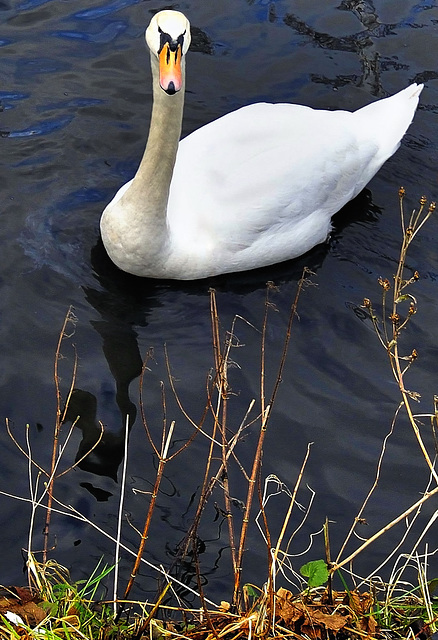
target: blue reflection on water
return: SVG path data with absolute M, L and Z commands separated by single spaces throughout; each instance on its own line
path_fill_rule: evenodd
M 26 80 L 30 78 L 34 78 L 35 74 L 48 74 L 60 71 L 70 70 L 71 64 L 68 62 L 58 59 L 42 57 L 36 58 L 24 58 L 17 60 L 16 73 L 17 77 L 22 81 Z
M 63 128 L 69 124 L 73 119 L 74 115 L 68 115 L 54 119 L 38 123 L 31 126 L 25 129 L 10 132 L 8 137 L 15 138 L 44 135 Z
M 53 153 L 52 155 L 45 155 L 33 156 L 27 157 L 20 161 L 12 165 L 14 169 L 15 168 L 27 166 L 36 166 L 43 165 L 54 161 L 54 157 Z
M 18 4 L 16 8 L 17 11 L 24 11 L 36 8 L 45 4 L 49 4 L 55 0 L 27 0 L 23 2 Z
M 108 195 L 106 191 L 93 187 L 89 188 L 83 187 L 69 194 L 63 202 L 62 204 L 68 209 L 70 209 L 75 206 L 78 206 L 84 203 L 103 202 Z
M 96 43 L 108 43 L 114 40 L 119 34 L 124 32 L 128 27 L 128 23 L 125 21 L 118 21 L 116 22 L 112 22 L 96 33 L 87 33 L 83 31 L 69 30 L 54 31 L 48 34 L 49 36 L 54 37 L 70 39 Z
M 16 108 L 14 102 L 23 100 L 29 98 L 30 94 L 26 93 L 11 92 L 5 91 L 0 91 L 0 102 L 2 111 L 5 111 Z
M 95 7 L 88 9 L 80 11 L 74 14 L 73 17 L 81 19 L 95 19 L 118 11 L 126 7 L 137 4 L 143 0 L 116 0 L 113 2 L 107 3 L 99 7 Z

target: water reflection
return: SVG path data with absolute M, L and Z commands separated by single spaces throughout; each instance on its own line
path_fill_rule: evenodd
M 117 480 L 119 466 L 123 458 L 126 418 L 130 431 L 136 419 L 137 407 L 130 397 L 129 389 L 131 384 L 141 374 L 142 360 L 138 343 L 137 327 L 147 327 L 148 317 L 160 306 L 162 293 L 166 290 L 183 297 L 188 294 L 204 298 L 208 288 L 237 295 L 246 295 L 264 288 L 268 279 L 278 285 L 298 281 L 305 265 L 315 273 L 321 266 L 329 248 L 329 244 L 321 245 L 308 254 L 297 260 L 250 272 L 222 276 L 195 282 L 155 281 L 129 275 L 119 270 L 109 259 L 100 240 L 93 249 L 91 255 L 91 262 L 97 286 L 85 286 L 84 291 L 86 299 L 98 313 L 101 319 L 90 322 L 101 338 L 103 352 L 115 384 L 117 405 L 120 413 L 116 430 L 110 431 L 98 421 L 98 402 L 96 397 L 88 391 L 76 388 L 70 400 L 66 421 L 77 420 L 76 425 L 82 432 L 82 437 L 76 457 L 81 469 Z M 363 222 L 375 218 L 375 213 L 368 190 L 364 190 L 355 200 L 347 205 L 335 218 L 334 238 L 343 228 L 354 220 Z
M 360 75 L 337 75 L 332 78 L 312 73 L 312 81 L 327 84 L 335 88 L 350 84 L 369 87 L 370 94 L 376 96 L 389 95 L 384 91 L 381 74 L 388 62 L 384 62 L 374 45 L 374 39 L 385 37 L 392 33 L 396 25 L 385 25 L 380 22 L 372 2 L 353 2 L 345 0 L 339 5 L 338 9 L 344 11 L 351 11 L 363 25 L 364 30 L 347 36 L 336 37 L 327 33 L 317 31 L 295 15 L 288 13 L 284 19 L 284 23 L 298 34 L 310 39 L 321 48 L 341 52 L 341 51 L 355 53 L 360 61 L 361 69 Z M 397 62 L 392 62 L 392 66 L 397 66 Z

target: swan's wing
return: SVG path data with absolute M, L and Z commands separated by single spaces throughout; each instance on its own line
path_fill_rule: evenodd
M 168 214 L 170 226 L 183 238 L 196 233 L 208 243 L 209 236 L 217 241 L 218 236 L 242 249 L 254 245 L 258 240 L 293 230 L 311 214 L 316 213 L 325 219 L 322 235 L 329 229 L 329 217 L 361 190 L 378 169 L 372 164 L 378 145 L 370 135 L 365 136 L 354 130 L 353 113 L 338 111 L 317 111 L 297 105 L 261 103 L 242 108 L 203 127 L 181 141 L 171 186 Z

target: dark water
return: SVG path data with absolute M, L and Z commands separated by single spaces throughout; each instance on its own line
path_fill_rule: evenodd
M 359 2 L 237 0 L 187 1 L 172 6 L 186 12 L 194 27 L 193 50 L 189 57 L 184 133 L 233 109 L 255 101 L 292 101 L 316 107 L 354 109 L 416 81 L 427 83 L 416 118 L 401 148 L 337 222 L 330 245 L 315 249 L 302 259 L 256 272 L 185 285 L 142 280 L 120 274 L 108 263 L 98 241 L 99 215 L 120 185 L 131 177 L 142 153 L 147 133 L 151 96 L 149 63 L 142 34 L 154 11 L 168 5 L 128 0 L 106 2 L 27 0 L 13 2 L 1 2 L 1 221 L 0 324 L 2 352 L 0 417 L 9 419 L 21 444 L 29 423 L 33 457 L 48 468 L 56 406 L 53 382 L 53 361 L 59 331 L 70 304 L 77 318 L 74 335 L 65 345 L 61 369 L 63 394 L 67 393 L 75 344 L 79 357 L 74 410 L 87 415 L 91 439 L 96 419 L 107 425 L 105 461 L 69 473 L 57 481 L 57 495 L 110 533 L 115 533 L 120 485 L 116 480 L 125 413 L 134 416 L 138 408 L 138 376 L 142 358 L 151 346 L 156 352 L 145 390 L 146 410 L 152 431 L 158 440 L 161 426 L 160 380 L 167 380 L 163 346 L 166 342 L 178 392 L 187 412 L 198 420 L 204 406 L 206 376 L 212 364 L 208 288 L 215 286 L 224 331 L 237 313 L 257 328 L 239 320 L 236 333 L 243 347 L 232 352 L 239 367 L 231 370 L 230 428 L 237 428 L 251 399 L 259 397 L 259 348 L 266 280 L 274 280 L 280 290 L 272 296 L 278 311 L 270 314 L 267 348 L 268 391 L 272 386 L 281 352 L 290 303 L 304 264 L 315 272 L 314 283 L 302 296 L 283 381 L 269 428 L 263 465 L 263 477 L 273 472 L 292 489 L 309 442 L 313 443 L 299 498 L 304 505 L 310 499 L 306 483 L 316 492 L 313 507 L 289 551 L 298 555 L 327 516 L 331 519 L 334 557 L 372 482 L 383 436 L 388 432 L 399 397 L 385 354 L 368 323 L 356 309 L 365 296 L 379 301 L 378 276 L 393 277 L 400 243 L 397 189 L 403 183 L 412 207 L 420 195 L 437 198 L 437 87 L 436 54 L 437 3 L 410 0 Z M 422 394 L 419 413 L 431 412 L 437 387 L 437 221 L 435 217 L 415 243 L 407 262 L 423 276 L 414 287 L 420 310 L 403 338 L 406 354 L 415 346 L 421 356 L 409 376 L 409 386 Z M 199 436 L 190 449 L 167 468 L 148 549 L 148 559 L 168 566 L 194 515 L 190 498 L 200 484 L 206 442 Z M 369 535 L 416 500 L 426 487 L 428 473 L 406 419 L 401 418 L 389 443 L 379 488 L 367 507 L 363 536 Z M 111 563 L 114 545 L 91 527 L 71 519 L 54 516 L 51 533 L 55 558 L 72 568 L 75 576 L 87 575 L 102 554 Z M 156 466 L 138 416 L 130 433 L 126 507 L 132 525 L 141 528 L 148 497 L 131 490 L 150 491 Z M 20 548 L 26 546 L 30 505 L 1 496 L 1 582 L 23 582 Z M 219 530 L 213 503 L 224 504 L 218 490 L 207 508 L 201 534 L 206 545 L 202 564 L 212 597 L 228 597 L 230 569 L 225 526 Z M 28 497 L 27 463 L 2 428 L 0 490 Z M 243 577 L 259 584 L 265 579 L 265 551 L 258 531 L 252 529 Z M 364 573 L 378 565 L 402 534 L 401 528 L 378 541 L 356 567 Z M 67 468 L 90 441 L 76 428 L 60 468 Z M 240 461 L 249 469 L 257 433 L 251 429 L 239 450 Z M 176 438 L 185 438 L 189 429 L 168 392 L 169 419 L 177 419 Z M 270 501 L 270 519 L 274 535 L 281 523 L 287 500 Z M 310 553 L 294 561 L 294 566 L 323 555 L 323 539 L 317 535 Z M 430 500 L 406 548 L 410 548 L 437 504 Z M 232 471 L 233 496 L 244 499 L 245 485 L 237 469 Z M 138 534 L 126 523 L 123 540 L 135 548 Z M 147 592 L 154 584 L 146 570 L 138 588 Z M 41 546 L 39 521 L 33 548 Z M 291 532 L 302 518 L 297 510 Z M 121 570 L 127 572 L 129 563 L 125 555 Z M 425 440 L 431 442 L 425 419 Z

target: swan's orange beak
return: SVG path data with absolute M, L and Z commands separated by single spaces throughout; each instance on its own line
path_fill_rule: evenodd
M 163 90 L 171 96 L 180 90 L 182 85 L 181 55 L 182 57 L 181 45 L 177 44 L 176 48 L 172 50 L 168 42 L 166 42 L 159 53 L 159 75 L 160 85 Z

